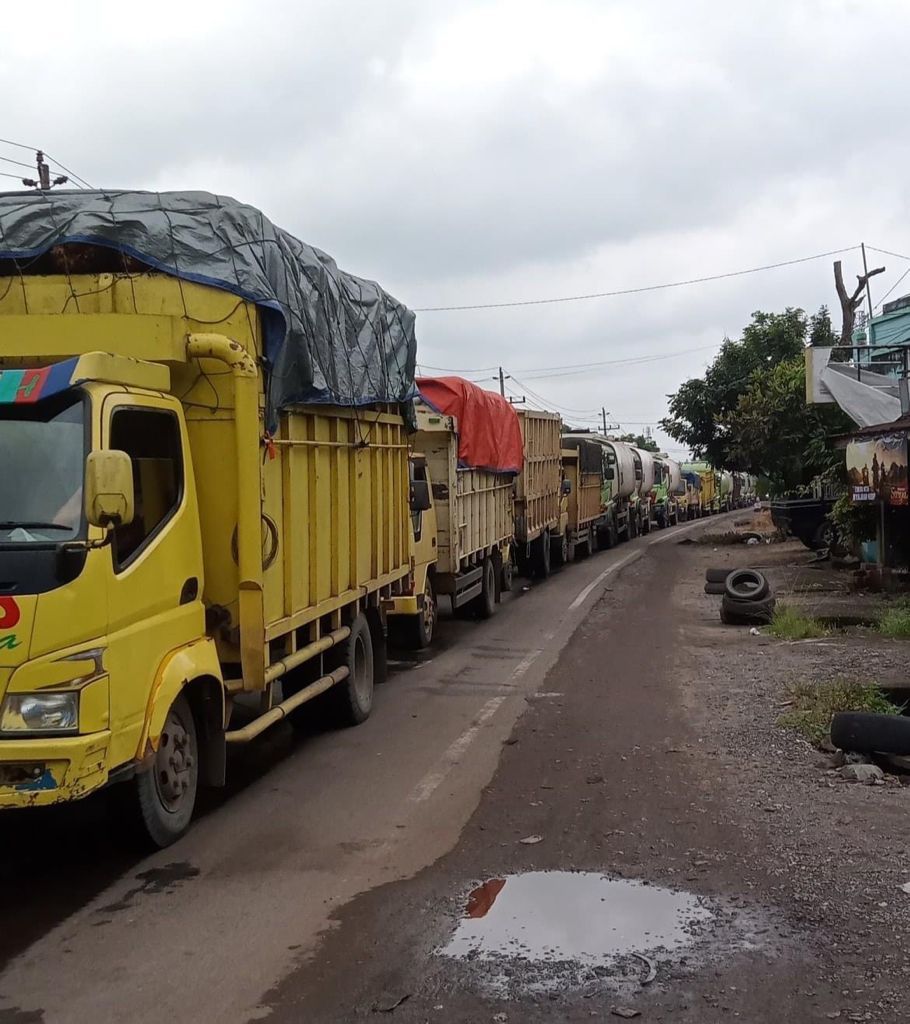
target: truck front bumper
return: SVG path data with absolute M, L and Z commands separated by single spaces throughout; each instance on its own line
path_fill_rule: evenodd
M 107 755 L 111 732 L 105 731 L 84 736 L 35 738 L 16 740 L 0 739 L 0 809 L 39 806 L 80 799 L 104 785 L 108 778 Z

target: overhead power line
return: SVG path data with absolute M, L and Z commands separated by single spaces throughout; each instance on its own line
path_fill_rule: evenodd
M 741 270 L 731 271 L 673 282 L 576 295 L 524 300 L 444 306 L 415 307 L 414 312 L 429 312 L 460 311 L 528 306 L 580 301 L 626 295 L 677 288 L 696 284 L 737 277 L 804 263 L 857 250 L 860 245 L 853 245 L 847 247 L 798 258 Z
M 867 244 L 866 248 L 877 253 L 905 260 L 910 261 L 910 256 L 908 256 L 887 250 L 868 245 Z
M 891 295 L 900 284 L 910 273 L 910 266 L 904 272 L 884 295 L 876 305 L 875 309 L 882 307 L 889 295 Z

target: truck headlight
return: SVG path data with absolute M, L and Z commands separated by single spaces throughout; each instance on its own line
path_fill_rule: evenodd
M 0 715 L 0 733 L 69 733 L 78 731 L 79 692 L 67 692 L 65 693 L 40 693 L 8 695 L 3 703 Z

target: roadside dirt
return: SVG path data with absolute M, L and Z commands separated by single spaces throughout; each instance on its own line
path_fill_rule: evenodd
M 668 542 L 622 572 L 574 636 L 504 747 L 500 766 L 455 849 L 413 879 L 373 890 L 344 907 L 317 949 L 263 1003 L 270 1022 L 390 1019 L 406 1022 L 513 1022 L 610 1020 L 614 1011 L 638 1012 L 642 1021 L 899 1021 L 910 1020 L 904 993 L 910 973 L 910 897 L 899 887 L 910 879 L 910 790 L 899 786 L 863 787 L 834 780 L 805 741 L 776 725 L 787 686 L 797 677 L 821 679 L 847 672 L 867 678 L 883 666 L 898 675 L 910 645 L 871 638 L 864 646 L 846 635 L 817 643 L 788 644 L 719 623 L 717 598 L 703 595 L 703 572 L 708 565 L 789 564 L 785 546 L 723 547 Z M 694 928 L 690 946 L 652 951 L 636 966 L 623 957 L 583 971 L 561 961 L 544 967 L 519 956 L 497 964 L 494 978 L 482 958 L 440 956 L 464 916 L 467 894 L 482 882 L 534 871 L 592 872 L 693 894 L 713 916 L 709 927 Z M 652 983 L 640 985 L 644 963 L 655 970 Z M 580 916 L 605 914 L 595 900 Z M 502 896 L 489 888 L 491 908 Z

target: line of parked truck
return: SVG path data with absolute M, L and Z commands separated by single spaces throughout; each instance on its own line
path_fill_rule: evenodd
M 228 199 L 194 193 L 62 192 L 0 195 L 0 444 L 6 465 L 0 479 L 0 809 L 73 801 L 118 782 L 123 814 L 155 845 L 168 845 L 188 828 L 199 786 L 224 784 L 229 746 L 249 742 L 276 722 L 316 712 L 353 725 L 370 715 L 374 686 L 386 673 L 386 631 L 416 648 L 431 643 L 444 594 L 458 615 L 491 616 L 514 571 L 544 579 L 553 567 L 651 529 L 748 502 L 752 482 L 697 464 L 687 465 L 596 434 L 564 429 L 558 414 L 521 409 L 456 377 L 415 381 L 414 315 L 375 284 L 341 273 L 328 257 L 275 228 L 259 212 Z

